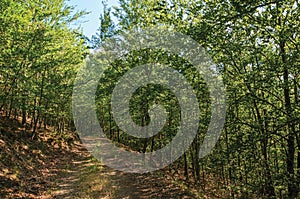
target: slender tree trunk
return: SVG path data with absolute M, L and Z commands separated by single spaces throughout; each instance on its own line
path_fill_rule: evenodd
M 267 127 L 266 129 L 267 125 L 266 119 L 263 119 L 255 100 L 253 100 L 254 106 L 256 113 L 257 119 L 259 123 L 261 134 L 262 139 L 261 140 L 261 146 L 263 159 L 263 163 L 265 167 L 264 170 L 265 181 L 264 192 L 269 198 L 274 198 L 276 197 L 275 190 L 272 179 L 270 168 L 267 151 L 268 142 Z
M 26 122 L 26 96 L 23 92 L 22 99 L 22 126 L 24 126 Z
M 46 68 L 45 68 L 42 75 L 41 75 L 42 80 L 41 85 L 39 99 L 38 104 L 38 108 L 36 118 L 34 122 L 34 124 L 32 133 L 32 137 L 33 139 L 36 135 L 38 121 L 39 121 L 41 113 L 41 107 L 43 99 L 44 90 L 45 76 L 46 72 Z
M 286 163 L 287 164 L 288 184 L 288 197 L 292 199 L 297 197 L 299 191 L 295 181 L 295 176 L 294 178 L 295 173 L 294 169 L 295 159 L 295 135 L 296 135 L 294 122 L 288 122 L 288 127 L 287 148 L 288 146 Z M 284 69 L 283 71 L 284 89 L 284 98 L 286 114 L 287 121 L 291 121 L 293 113 L 292 108 L 290 96 L 289 79 L 289 71 L 287 65 L 285 49 L 285 42 L 281 40 L 280 45 L 280 49 L 282 61 Z
M 184 154 L 184 173 L 186 180 L 186 182 L 189 182 L 188 165 L 187 158 L 186 151 Z

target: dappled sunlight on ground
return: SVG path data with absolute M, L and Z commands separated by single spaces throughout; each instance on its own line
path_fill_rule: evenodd
M 17 121 L 7 120 L 2 120 L 2 128 L 0 134 L 0 153 L 1 157 L 0 166 L 0 199 L 7 199 L 29 198 L 36 199 L 96 199 L 100 198 L 107 199 L 128 199 L 169 198 L 196 198 L 196 196 L 188 192 L 181 187 L 177 185 L 171 180 L 166 178 L 163 173 L 159 171 L 146 174 L 134 174 L 126 173 L 114 170 L 103 165 L 92 156 L 83 145 L 74 139 L 71 145 L 68 143 L 58 142 L 57 134 L 53 134 L 50 130 L 45 130 L 40 132 L 38 137 L 34 140 L 30 137 L 24 137 Z

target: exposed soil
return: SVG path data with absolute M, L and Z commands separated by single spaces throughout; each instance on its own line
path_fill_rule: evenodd
M 71 133 L 67 138 L 48 130 L 43 130 L 38 133 L 39 136 L 33 140 L 21 126 L 17 120 L 13 120 L 1 117 L 0 122 L 0 198 L 29 198 L 38 199 L 59 198 L 64 199 L 83 198 L 132 199 L 139 198 L 143 199 L 148 198 L 197 198 L 197 196 L 189 192 L 168 178 L 161 171 L 145 174 L 129 174 L 116 171 L 105 166 L 93 158 L 81 144 L 76 139 Z
M 108 198 L 121 199 L 119 198 L 129 199 L 142 198 L 140 199 L 149 198 L 195 198 L 191 194 L 169 182 L 167 180 L 160 176 L 159 172 L 148 174 L 130 174 L 116 171 L 102 165 L 97 161 L 91 158 L 88 152 L 86 152 L 82 146 L 78 145 L 73 150 L 76 156 L 71 156 L 66 159 L 62 158 L 60 160 L 72 160 L 70 164 L 62 164 L 59 166 L 62 171 L 58 174 L 61 178 L 56 181 L 54 188 L 46 198 L 50 196 L 50 198 Z

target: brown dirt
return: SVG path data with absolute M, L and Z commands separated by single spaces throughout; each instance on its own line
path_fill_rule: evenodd
M 161 171 L 145 174 L 130 174 L 116 171 L 105 166 L 100 163 L 91 156 L 81 144 L 72 137 L 72 144 L 63 141 L 61 135 L 55 134 L 48 130 L 39 131 L 39 135 L 34 141 L 24 133 L 17 120 L 10 120 L 0 117 L 0 198 L 7 199 L 23 198 L 42 199 L 54 198 L 61 199 L 72 199 L 81 198 L 88 199 L 93 198 L 117 199 L 176 198 L 197 198 L 192 194 L 168 178 Z
M 53 188 L 49 194 L 44 194 L 44 198 L 83 198 L 87 199 L 94 198 L 125 199 L 130 199 L 163 198 L 169 199 L 174 198 L 196 198 L 184 190 L 176 186 L 169 181 L 160 176 L 159 172 L 148 174 L 130 174 L 116 171 L 100 164 L 99 162 L 91 158 L 89 154 L 81 145 L 77 145 L 73 150 L 79 156 L 73 156 L 63 160 L 65 161 L 71 159 L 70 164 L 64 164 L 58 165 L 62 171 L 58 175 L 62 178 L 55 180 Z

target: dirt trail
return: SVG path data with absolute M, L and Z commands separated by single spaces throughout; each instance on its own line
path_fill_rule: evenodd
M 150 174 L 128 174 L 113 170 L 103 165 L 93 158 L 75 137 L 70 137 L 73 142 L 64 142 L 60 134 L 56 133 L 52 130 L 41 130 L 38 134 L 39 136 L 34 140 L 25 133 L 24 133 L 19 120 L 0 117 L 0 199 L 74 199 L 78 198 L 89 199 L 130 199 L 181 198 L 197 198 L 183 189 L 182 186 L 177 185 L 166 177 L 162 172 L 154 172 Z
M 49 190 L 43 193 L 39 198 L 44 199 L 48 198 L 67 199 L 79 198 L 92 199 L 104 198 L 111 199 L 132 199 L 139 198 L 143 199 L 154 198 L 181 198 L 196 198 L 172 183 L 167 181 L 162 175 L 158 173 L 146 174 L 130 174 L 119 172 L 104 166 L 92 158 L 88 152 L 82 147 L 84 146 L 78 144 L 73 147 L 72 153 L 57 155 L 52 161 L 53 163 L 49 169 L 48 173 L 57 173 L 57 175 L 49 178 L 52 183 Z

